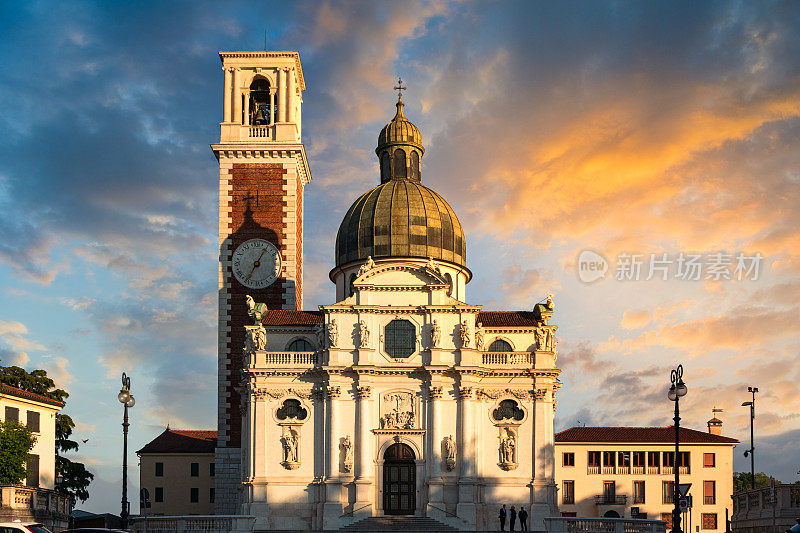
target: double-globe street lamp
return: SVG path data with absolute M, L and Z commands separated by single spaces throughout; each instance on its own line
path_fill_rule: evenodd
M 131 385 L 130 378 L 124 371 L 122 374 L 122 387 L 118 395 L 119 402 L 123 404 L 124 408 L 123 425 L 123 455 L 122 478 L 122 490 L 121 515 L 122 529 L 127 529 L 128 525 L 129 507 L 127 497 L 127 438 L 129 425 L 128 410 L 135 405 L 135 400 L 130 391 Z
M 677 368 L 671 371 L 671 386 L 668 392 L 668 399 L 674 402 L 675 452 L 673 462 L 674 479 L 673 498 L 674 507 L 672 514 L 672 526 L 671 533 L 682 533 L 680 526 L 679 489 L 679 423 L 680 419 L 679 412 L 679 399 L 687 394 L 687 388 L 682 379 L 683 371 L 683 366 L 679 364 Z
M 751 462 L 751 489 L 755 489 L 754 454 L 754 418 L 755 414 L 754 410 L 755 400 L 755 393 L 759 392 L 759 388 L 748 386 L 748 390 L 752 395 L 752 401 L 742 403 L 742 406 L 750 406 L 750 446 L 749 450 L 744 451 L 744 457 L 747 458 L 749 454 Z

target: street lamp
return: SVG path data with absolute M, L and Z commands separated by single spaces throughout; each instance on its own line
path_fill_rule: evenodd
M 128 413 L 128 409 L 135 405 L 135 400 L 130 391 L 131 386 L 130 382 L 130 378 L 124 371 L 122 374 L 122 387 L 118 395 L 118 401 L 124 405 L 123 428 L 123 456 L 122 479 L 122 504 L 121 515 L 122 529 L 127 529 L 128 525 L 129 507 L 127 497 L 127 439 L 129 423 Z
M 682 379 L 683 371 L 682 365 L 678 365 L 677 368 L 671 371 L 671 386 L 668 392 L 668 396 L 669 400 L 674 402 L 675 454 L 673 462 L 674 478 L 674 487 L 673 494 L 674 506 L 672 514 L 672 528 L 671 533 L 682 533 L 680 527 L 679 488 L 679 470 L 678 466 L 679 456 L 679 424 L 680 420 L 679 411 L 679 399 L 687 394 L 687 388 Z
M 755 414 L 754 410 L 755 400 L 755 393 L 759 392 L 758 388 L 749 386 L 748 390 L 752 395 L 752 401 L 742 403 L 742 406 L 750 406 L 750 449 L 745 451 L 744 454 L 745 459 L 749 454 L 751 461 L 751 489 L 755 489 L 754 455 L 754 437 L 753 439 L 754 431 L 753 429 L 754 425 L 754 418 Z

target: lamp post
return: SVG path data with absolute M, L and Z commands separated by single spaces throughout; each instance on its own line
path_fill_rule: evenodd
M 122 490 L 121 515 L 122 529 L 127 529 L 128 525 L 129 507 L 127 497 L 127 438 L 129 425 L 128 410 L 135 405 L 135 400 L 133 396 L 130 392 L 130 378 L 124 371 L 122 374 L 122 387 L 118 395 L 119 402 L 123 404 L 124 408 L 123 425 L 123 455 L 122 478 Z
M 742 403 L 742 406 L 750 406 L 750 448 L 744 452 L 745 459 L 749 455 L 751 462 L 751 489 L 755 489 L 754 454 L 754 418 L 755 414 L 754 410 L 755 400 L 755 393 L 759 392 L 758 388 L 749 386 L 748 390 L 752 395 L 752 401 Z
M 677 368 L 671 371 L 671 386 L 668 392 L 668 399 L 674 402 L 675 453 L 673 462 L 674 478 L 674 487 L 673 494 L 674 506 L 672 514 L 672 526 L 671 533 L 682 533 L 680 526 L 679 487 L 679 470 L 678 466 L 679 456 L 679 424 L 680 420 L 679 411 L 679 398 L 687 394 L 687 388 L 682 379 L 683 371 L 682 365 L 679 364 Z

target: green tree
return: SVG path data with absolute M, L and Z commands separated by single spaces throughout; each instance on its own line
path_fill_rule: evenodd
M 93 478 L 93 474 L 85 469 L 84 464 L 68 460 L 63 454 L 70 451 L 77 451 L 79 447 L 78 443 L 70 439 L 75 423 L 68 414 L 56 413 L 56 475 L 59 481 L 56 485 L 56 490 L 67 493 L 84 502 L 89 496 L 87 489 Z M 65 390 L 57 388 L 53 380 L 48 377 L 46 371 L 40 369 L 29 372 L 20 367 L 15 366 L 5 367 L 0 366 L 0 382 L 30 392 L 35 393 L 66 404 L 66 399 L 70 396 Z
M 733 477 L 734 492 L 737 492 L 751 489 L 751 481 L 752 477 L 749 472 L 734 472 Z M 755 473 L 755 487 L 758 488 L 770 486 L 770 476 L 762 472 Z M 775 479 L 775 483 L 779 483 L 781 482 Z
M 27 427 L 11 421 L 2 421 L 0 425 L 0 483 L 9 484 L 19 484 L 26 478 L 26 463 L 29 457 L 29 453 L 35 443 L 36 439 Z

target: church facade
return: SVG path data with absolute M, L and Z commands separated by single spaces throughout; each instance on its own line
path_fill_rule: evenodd
M 552 297 L 526 311 L 490 312 L 467 302 L 466 290 L 473 275 L 467 267 L 466 241 L 459 219 L 444 198 L 422 184 L 423 145 L 420 130 L 406 118 L 399 98 L 394 118 L 379 133 L 376 154 L 380 170 L 378 184 L 355 200 L 338 227 L 331 303 L 311 312 L 302 310 L 302 190 L 311 177 L 300 138 L 301 66 L 296 52 L 221 52 L 225 73 L 225 119 L 221 143 L 212 146 L 220 162 L 220 391 L 217 450 L 216 513 L 255 515 L 257 529 L 336 529 L 367 517 L 397 515 L 426 516 L 465 530 L 494 529 L 501 504 L 527 508 L 532 530 L 543 529 L 542 518 L 556 514 L 553 417 L 559 385 Z

